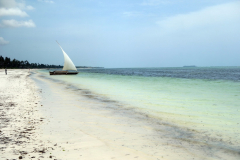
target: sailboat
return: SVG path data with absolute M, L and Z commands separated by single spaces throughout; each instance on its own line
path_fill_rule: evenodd
M 64 57 L 64 66 L 62 70 L 63 71 L 55 71 L 49 72 L 51 76 L 52 75 L 71 75 L 78 74 L 77 70 L 75 66 L 72 61 L 66 53 L 62 48 L 58 42 L 56 41 L 60 47 L 63 53 Z

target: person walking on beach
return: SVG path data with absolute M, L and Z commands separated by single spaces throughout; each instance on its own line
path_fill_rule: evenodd
M 5 68 L 5 73 L 7 76 L 7 68 Z

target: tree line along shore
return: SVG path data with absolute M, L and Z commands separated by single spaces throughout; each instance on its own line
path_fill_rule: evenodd
M 53 65 L 45 64 L 35 63 L 31 63 L 26 60 L 25 61 L 21 61 L 16 59 L 11 60 L 9 57 L 4 57 L 0 55 L 0 68 L 7 68 L 16 69 L 20 68 L 18 69 L 31 68 L 61 68 L 64 66 L 58 65 Z

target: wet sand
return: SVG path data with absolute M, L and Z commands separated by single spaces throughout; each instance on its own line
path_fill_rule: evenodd
M 0 159 L 18 159 L 21 157 L 27 159 L 49 159 L 76 160 L 80 159 L 89 160 L 110 160 L 114 159 L 121 160 L 123 159 L 130 160 L 134 159 L 139 160 L 188 160 L 192 159 L 196 160 L 209 159 L 237 159 L 239 155 L 224 152 L 220 149 L 213 146 L 207 146 L 203 143 L 197 140 L 202 138 L 200 133 L 185 129 L 181 129 L 149 116 L 145 113 L 142 113 L 131 107 L 126 107 L 122 104 L 113 100 L 109 100 L 82 88 L 78 88 L 60 81 L 55 81 L 32 70 L 32 74 L 30 77 L 27 70 L 9 70 L 7 77 L 1 69 L 0 74 L 1 83 L 0 86 L 0 114 L 1 118 L 0 135 L 1 140 L 0 147 Z

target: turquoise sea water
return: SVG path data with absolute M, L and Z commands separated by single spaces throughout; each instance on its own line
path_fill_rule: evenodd
M 53 80 L 57 80 L 72 85 L 77 88 L 87 90 L 88 94 L 92 94 L 107 100 L 116 101 L 123 107 L 133 108 L 150 116 L 170 124 L 178 127 L 196 131 L 209 137 L 217 140 L 222 145 L 226 144 L 229 148 L 235 151 L 239 150 L 240 138 L 240 67 L 219 67 L 215 68 L 211 67 L 206 68 L 202 67 L 194 68 L 159 68 L 125 69 L 79 69 L 80 74 L 72 76 L 50 76 L 47 70 L 38 71 L 43 75 Z

